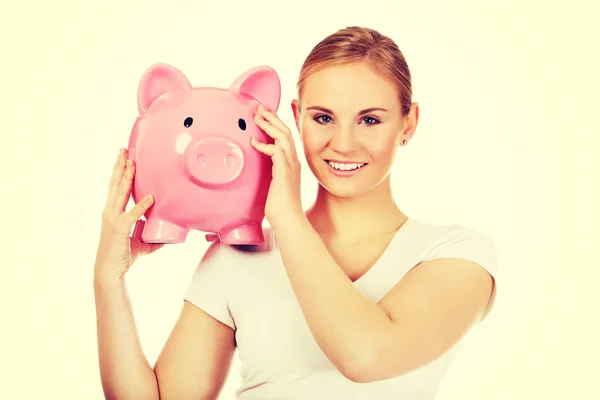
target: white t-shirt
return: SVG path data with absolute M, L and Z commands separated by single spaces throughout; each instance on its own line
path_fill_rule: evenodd
M 273 399 L 298 400 L 338 399 L 353 400 L 383 400 L 392 399 L 429 400 L 433 398 L 441 380 L 455 355 L 458 345 L 431 363 L 395 378 L 369 383 L 355 383 L 344 377 L 326 357 L 314 339 L 306 323 L 290 283 L 271 231 L 267 229 L 266 236 L 272 248 L 240 249 L 214 242 L 196 269 L 184 298 L 235 330 L 238 353 L 242 364 L 240 373 L 242 384 L 236 391 L 238 400 L 269 400 Z M 495 277 L 498 266 L 495 246 L 484 233 L 459 225 L 434 225 L 409 218 L 395 235 L 383 255 L 364 275 L 354 282 L 356 289 L 376 304 L 412 268 L 421 262 L 437 258 L 462 258 L 476 262 Z

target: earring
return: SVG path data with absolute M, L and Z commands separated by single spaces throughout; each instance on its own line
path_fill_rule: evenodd
M 403 142 L 403 145 L 406 145 L 407 144 L 407 140 L 403 140 L 402 144 Z

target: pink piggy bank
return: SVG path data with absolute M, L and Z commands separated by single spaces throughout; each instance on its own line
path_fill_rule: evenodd
M 236 79 L 228 89 L 207 87 L 193 87 L 183 73 L 174 67 L 162 63 L 151 66 L 143 75 L 139 84 L 137 99 L 139 115 L 132 129 L 128 145 L 129 156 L 137 165 L 131 196 L 136 203 L 148 194 L 152 194 L 155 201 L 134 229 L 134 237 L 148 243 L 182 243 L 191 229 L 207 232 L 207 240 L 218 238 L 225 244 L 254 245 L 264 242 L 262 227 L 265 205 L 272 174 L 272 160 L 250 145 L 251 136 L 264 143 L 273 143 L 272 139 L 253 122 L 256 109 L 261 103 L 275 112 L 279 105 L 281 93 L 279 77 L 272 68 L 265 66 L 256 67 L 245 72 Z

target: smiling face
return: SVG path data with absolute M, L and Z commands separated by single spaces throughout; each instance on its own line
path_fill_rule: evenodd
M 292 105 L 298 129 L 301 134 L 307 163 L 321 185 L 332 194 L 339 197 L 354 197 L 371 191 L 378 187 L 388 176 L 395 159 L 397 151 L 403 140 L 408 140 L 414 130 L 417 109 L 415 104 L 408 116 L 402 116 L 401 106 L 396 87 L 364 62 L 356 62 L 328 67 L 314 73 L 307 78 L 304 87 L 301 107 L 295 100 Z

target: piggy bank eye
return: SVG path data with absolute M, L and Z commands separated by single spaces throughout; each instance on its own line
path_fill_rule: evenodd
M 193 124 L 193 118 L 191 117 L 187 117 L 184 121 L 184 125 L 187 129 L 188 128 Z
M 240 118 L 238 121 L 238 124 L 241 130 L 246 130 L 246 123 L 244 119 Z

